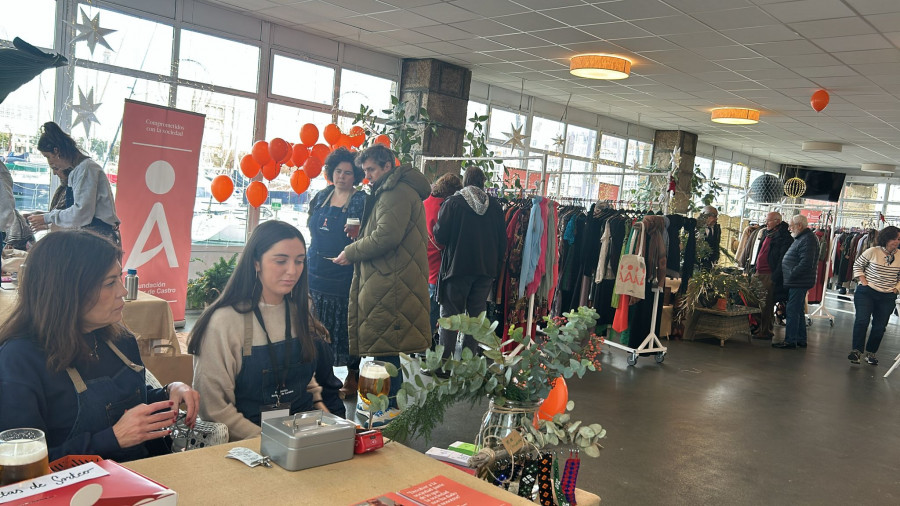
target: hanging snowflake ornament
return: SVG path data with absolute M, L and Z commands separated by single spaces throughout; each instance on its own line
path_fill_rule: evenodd
M 113 50 L 104 37 L 108 35 L 117 31 L 117 30 L 102 28 L 100 25 L 100 15 L 99 11 L 93 18 L 89 17 L 83 8 L 79 8 L 82 20 L 81 22 L 69 23 L 78 33 L 72 40 L 72 44 L 82 41 L 86 41 L 91 54 L 93 55 L 96 45 L 99 44 L 110 50 Z
M 557 135 L 553 140 L 553 144 L 556 149 L 556 152 L 560 154 L 563 152 L 566 141 L 562 135 Z
M 79 99 L 80 104 L 73 104 L 72 109 L 76 116 L 72 126 L 73 131 L 78 124 L 84 125 L 86 137 L 90 137 L 90 133 L 91 123 L 101 124 L 96 115 L 97 110 L 103 103 L 94 103 L 94 88 L 90 89 L 86 96 L 79 85 L 78 89 Z
M 521 130 L 524 126 L 517 127 L 511 124 L 511 131 L 504 134 L 509 137 L 504 143 L 504 145 L 509 145 L 513 149 L 525 150 L 526 146 L 525 146 L 524 142 L 529 136 L 523 134 Z

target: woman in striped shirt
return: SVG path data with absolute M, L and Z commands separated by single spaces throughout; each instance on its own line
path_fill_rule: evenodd
M 854 365 L 859 363 L 864 348 L 866 353 L 866 362 L 871 365 L 877 365 L 878 361 L 875 355 L 879 347 L 887 324 L 895 306 L 897 294 L 900 289 L 900 256 L 897 251 L 900 240 L 900 229 L 889 225 L 878 233 L 875 246 L 864 251 L 856 260 L 853 267 L 853 275 L 860 281 L 854 296 L 855 320 L 853 330 L 853 348 L 848 358 Z M 867 344 L 866 332 L 871 319 L 872 326 Z

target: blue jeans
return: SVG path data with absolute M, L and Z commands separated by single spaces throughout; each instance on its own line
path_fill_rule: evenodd
M 440 315 L 440 306 L 437 300 L 437 296 L 436 292 L 437 288 L 437 284 L 429 284 L 430 318 L 430 327 L 432 334 L 432 348 L 434 348 L 439 342 L 437 337 L 434 336 L 437 334 L 437 322 Z
M 804 308 L 805 295 L 809 288 L 800 288 L 788 287 L 789 295 L 786 307 L 786 319 L 785 342 L 794 344 L 807 342 L 807 329 Z
M 887 324 L 895 306 L 897 296 L 893 292 L 885 293 L 873 289 L 867 286 L 859 285 L 856 290 L 854 298 L 855 318 L 853 329 L 853 349 L 863 351 L 864 346 L 866 352 L 876 353 L 882 340 Z M 866 343 L 866 333 L 870 320 L 872 326 L 869 334 L 868 343 Z

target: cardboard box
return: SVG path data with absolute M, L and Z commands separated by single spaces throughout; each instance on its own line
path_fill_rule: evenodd
M 132 505 L 175 506 L 177 502 L 176 492 L 120 465 L 112 461 L 105 460 L 98 463 L 89 463 L 38 478 L 0 488 L 0 503 L 4 506 L 10 505 L 61 506 L 117 506 Z

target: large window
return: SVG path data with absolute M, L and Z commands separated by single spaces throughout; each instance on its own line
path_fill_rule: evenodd
M 627 167 L 632 167 L 636 166 L 640 169 L 646 169 L 650 164 L 653 145 L 650 143 L 641 142 L 631 138 L 628 142 L 628 150 L 625 163 Z
M 528 135 L 525 129 L 526 116 L 522 114 L 518 114 L 501 109 L 492 108 L 490 115 L 489 137 L 492 139 L 498 139 L 504 141 L 513 133 L 513 129 L 519 128 L 522 134 Z
M 172 71 L 171 51 L 172 47 L 173 27 L 163 24 L 141 19 L 85 4 L 79 4 L 78 9 L 88 15 L 88 19 L 84 19 L 81 12 L 78 13 L 78 23 L 90 22 L 99 15 L 100 27 L 115 30 L 102 37 L 109 47 L 96 43 L 92 51 L 88 43 L 79 41 L 75 43 L 75 57 L 129 69 L 139 70 L 162 75 L 171 75 Z
M 308 62 L 285 57 L 275 54 L 273 66 L 272 94 L 328 105 L 332 104 L 333 97 L 335 72 L 333 68 Z
M 258 84 L 260 51 L 257 47 L 188 30 L 182 30 L 178 70 L 179 78 L 229 88 L 250 92 L 256 92 Z
M 530 147 L 547 152 L 556 153 L 562 151 L 563 145 L 556 142 L 563 137 L 564 124 L 556 121 L 536 116 L 533 119 L 530 140 Z
M 339 103 L 341 110 L 354 114 L 359 112 L 360 106 L 364 105 L 373 110 L 378 117 L 387 116 L 381 111 L 391 108 L 391 95 L 397 95 L 397 85 L 395 81 L 374 76 L 350 70 L 344 68 L 341 72 L 341 91 Z
M 54 44 L 54 37 L 56 2 L 52 0 L 29 0 L 26 7 L 21 0 L 0 0 L 0 30 L 0 40 L 12 41 L 16 36 L 33 45 L 42 48 L 52 48 Z
M 601 137 L 599 156 L 600 160 L 616 162 L 620 164 L 624 162 L 626 155 L 627 140 L 626 139 L 604 134 Z

